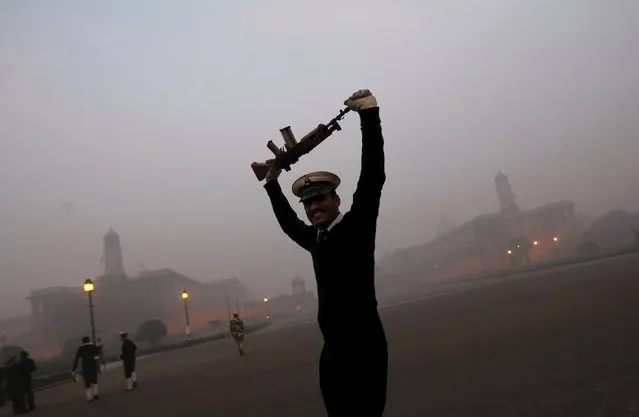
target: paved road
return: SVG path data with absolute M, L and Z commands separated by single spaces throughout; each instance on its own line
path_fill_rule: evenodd
M 391 354 L 387 417 L 457 416 L 526 417 L 639 416 L 639 256 L 626 256 L 582 265 L 488 281 L 472 289 L 458 287 L 447 293 L 382 308 Z M 324 416 L 317 380 L 317 362 L 321 341 L 316 325 L 311 324 L 255 334 L 249 338 L 247 356 L 237 357 L 230 342 L 202 345 L 147 358 L 139 364 L 140 389 L 132 393 L 122 392 L 123 382 L 118 371 L 107 373 L 101 384 L 102 398 L 98 403 L 85 404 L 79 385 L 66 385 L 38 393 L 39 410 L 32 414 L 53 417 L 74 415 L 91 416 L 150 416 L 307 417 Z

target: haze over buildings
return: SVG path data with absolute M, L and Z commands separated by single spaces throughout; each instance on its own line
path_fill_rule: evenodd
M 142 269 L 169 268 L 204 282 L 236 276 L 254 291 L 270 295 L 287 291 L 294 276 L 303 276 L 313 292 L 311 259 L 280 232 L 265 194 L 248 167 L 251 162 L 268 158 L 267 139 L 280 141 L 278 129 L 290 125 L 298 137 L 336 113 L 345 97 L 357 88 L 371 88 L 380 101 L 386 141 L 388 176 L 379 219 L 379 254 L 434 238 L 442 212 L 455 225 L 496 209 L 492 178 L 499 169 L 508 174 L 521 207 L 537 207 L 552 201 L 575 200 L 577 212 L 599 215 L 611 208 L 639 209 L 638 179 L 639 133 L 639 61 L 635 44 L 639 36 L 639 3 L 632 0 L 502 0 L 441 2 L 371 1 L 307 3 L 288 1 L 230 3 L 196 2 L 178 3 L 162 0 L 92 2 L 7 0 L 0 4 L 0 316 L 29 311 L 26 297 L 30 289 L 58 285 L 80 285 L 85 278 L 100 274 L 101 236 L 112 225 L 123 238 L 125 269 L 134 275 Z M 343 204 L 348 209 L 359 171 L 360 144 L 357 116 L 348 115 L 342 130 L 281 178 L 287 189 L 297 176 L 314 169 L 332 170 L 341 176 Z

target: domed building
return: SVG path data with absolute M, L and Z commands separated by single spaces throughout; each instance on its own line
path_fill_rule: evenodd
M 134 332 L 141 323 L 149 319 L 159 319 L 166 325 L 169 333 L 182 333 L 185 328 L 181 293 L 184 288 L 189 294 L 189 315 L 192 329 L 205 328 L 213 320 L 226 320 L 228 315 L 228 303 L 239 304 L 249 303 L 247 290 L 237 278 L 206 282 L 193 279 L 168 268 L 141 271 L 137 276 L 129 277 L 124 268 L 120 237 L 111 227 L 103 237 L 103 274 L 93 279 L 95 286 L 92 295 L 95 306 L 95 319 L 98 336 L 108 338 L 123 329 Z M 81 287 L 84 279 L 80 279 L 77 287 L 56 287 L 34 290 L 28 298 L 31 304 L 31 326 L 30 337 L 32 341 L 30 349 L 36 352 L 39 345 L 47 345 L 47 351 L 51 351 L 51 346 L 61 347 L 68 339 L 90 334 L 87 304 L 87 295 Z
M 570 201 L 557 201 L 534 209 L 521 210 L 518 205 L 509 178 L 500 170 L 493 179 L 500 210 L 480 215 L 460 225 L 456 225 L 442 214 L 438 224 L 436 238 L 426 243 L 400 249 L 385 257 L 379 263 L 379 273 L 385 277 L 380 280 L 380 287 L 397 288 L 396 283 L 410 281 L 414 283 L 422 282 L 443 281 L 448 279 L 490 273 L 515 266 L 520 267 L 530 263 L 550 261 L 576 254 L 582 227 L 575 214 L 575 204 Z

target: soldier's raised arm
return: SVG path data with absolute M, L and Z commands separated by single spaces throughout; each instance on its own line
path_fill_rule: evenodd
M 264 186 L 270 199 L 273 210 L 281 229 L 294 241 L 304 249 L 310 250 L 312 244 L 316 238 L 316 232 L 314 228 L 306 224 L 300 219 L 292 208 L 288 200 L 284 194 L 278 181 L 281 170 L 278 170 L 273 166 L 266 176 L 266 182 Z
M 356 190 L 353 196 L 351 211 L 355 218 L 375 228 L 378 215 L 382 189 L 386 179 L 385 168 L 384 141 L 382 133 L 379 109 L 376 98 L 369 90 L 358 90 L 343 103 L 352 110 L 358 112 L 360 118 L 362 138 L 361 170 Z

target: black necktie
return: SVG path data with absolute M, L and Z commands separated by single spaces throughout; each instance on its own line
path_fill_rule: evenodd
M 320 244 L 328 237 L 328 233 L 329 233 L 327 229 L 320 229 L 318 233 L 318 244 Z

